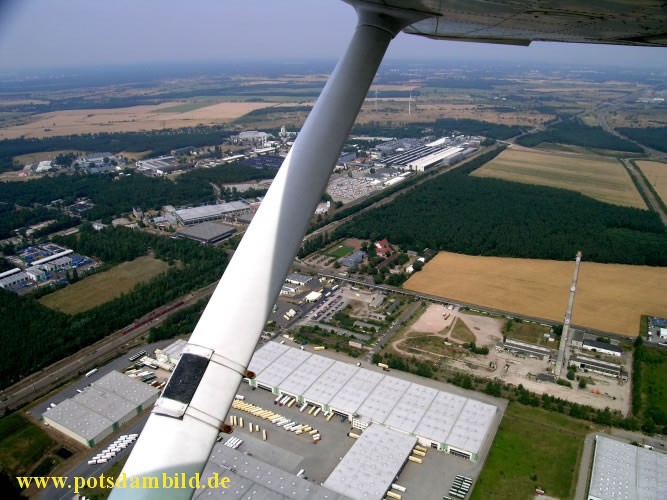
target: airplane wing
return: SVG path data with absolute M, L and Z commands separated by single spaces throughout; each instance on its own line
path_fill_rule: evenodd
M 358 11 L 358 25 L 349 46 L 327 83 L 245 235 L 193 333 L 178 365 L 156 405 L 123 470 L 129 484 L 135 478 L 180 474 L 191 476 L 203 470 L 242 378 L 253 376 L 246 370 L 261 333 L 337 159 L 390 41 L 400 30 L 434 38 L 526 44 L 534 40 L 664 46 L 666 17 L 663 0 L 598 0 L 594 1 L 512 0 L 397 0 L 375 1 L 348 0 Z M 133 489 L 116 487 L 110 498 L 190 498 L 194 489 Z
M 428 13 L 429 17 L 404 28 L 404 32 L 436 39 L 501 43 L 517 45 L 527 45 L 534 41 L 609 44 L 643 46 L 667 46 L 667 4 L 659 0 L 420 0 L 366 0 L 370 3 Z

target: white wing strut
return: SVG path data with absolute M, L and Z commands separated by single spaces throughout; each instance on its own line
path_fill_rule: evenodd
M 399 30 L 425 16 L 414 12 L 366 5 L 358 8 L 358 25 L 348 48 L 322 92 L 232 259 L 193 333 L 181 359 L 152 413 L 121 474 L 126 480 L 126 487 L 117 486 L 112 492 L 110 499 L 133 498 L 191 498 L 193 487 L 175 489 L 131 488 L 132 483 L 140 486 L 143 478 L 168 476 L 189 477 L 202 472 L 247 366 L 313 213 L 389 43 Z

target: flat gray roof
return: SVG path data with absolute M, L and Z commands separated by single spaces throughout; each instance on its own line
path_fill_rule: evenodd
M 135 412 L 139 405 L 145 405 L 153 399 L 157 397 L 158 389 L 122 374 L 116 371 L 112 371 L 75 396 L 62 402 L 43 414 L 43 418 L 58 424 L 87 440 L 91 440 L 120 420 Z
M 465 397 L 445 392 L 439 392 L 425 413 L 423 418 L 413 432 L 417 435 L 427 437 L 437 442 L 444 443 L 449 435 L 465 404 L 467 399 Z
M 237 500 L 249 500 L 253 499 L 270 500 L 296 499 L 301 500 L 344 500 L 345 497 L 326 488 L 265 463 L 253 457 L 219 443 L 215 445 L 201 477 L 201 484 L 206 485 L 209 477 L 216 473 L 221 477 L 230 477 L 229 488 L 225 489 L 211 489 L 204 487 L 197 489 L 194 493 L 193 498 L 209 498 L 213 496 L 221 496 L 226 499 Z
M 280 389 L 294 394 L 302 395 L 335 361 L 321 356 L 311 356 L 286 378 L 280 385 Z
M 225 214 L 243 210 L 250 208 L 251 206 L 241 201 L 233 201 L 231 202 L 213 205 L 208 205 L 177 210 L 175 212 L 179 218 L 185 222 L 199 219 L 220 216 Z
M 312 354 L 308 352 L 289 348 L 286 352 L 280 356 L 262 371 L 258 381 L 270 386 L 277 387 L 293 372 L 303 364 Z
M 329 406 L 334 410 L 352 415 L 430 440 L 449 445 L 470 453 L 478 453 L 493 423 L 497 410 L 496 406 L 446 392 L 338 361 L 334 362 L 328 358 L 274 342 L 268 342 L 254 354 L 249 369 L 262 368 L 257 377 L 258 383 L 304 398 L 313 403 Z
M 195 224 L 178 231 L 177 234 L 181 236 L 207 241 L 214 240 L 236 232 L 236 228 L 232 226 L 231 226 L 208 221 L 196 224 Z
M 166 355 L 174 359 L 179 360 L 186 345 L 187 345 L 187 341 L 182 339 L 178 339 L 173 343 L 161 350 L 162 354 Z
M 471 399 L 468 399 L 457 419 L 446 441 L 448 445 L 468 452 L 479 453 L 482 444 L 493 422 L 497 409 L 495 406 Z
M 384 422 L 395 407 L 403 394 L 410 385 L 410 382 L 404 380 L 391 377 L 384 377 L 382 381 L 379 383 L 357 411 L 363 417 L 367 417 L 376 422 Z
M 398 473 L 410 454 L 417 441 L 416 437 L 396 432 L 380 425 L 371 425 L 364 431 L 324 483 L 323 486 L 351 498 L 360 500 L 381 499 L 390 487 Z
M 289 348 L 288 346 L 274 342 L 268 342 L 260 349 L 255 352 L 249 364 L 248 369 L 253 372 L 258 376 L 272 363 L 280 356 L 286 352 Z
M 310 400 L 327 401 L 331 401 L 334 397 L 345 385 L 350 379 L 359 369 L 351 364 L 337 361 L 333 365 L 316 380 L 303 394 L 304 398 Z
M 630 499 L 657 500 L 667 498 L 667 455 L 611 439 L 599 434 L 596 438 L 595 453 L 589 491 L 589 498 L 600 499 Z
M 348 381 L 345 385 L 328 404 L 333 408 L 350 413 L 355 413 L 375 387 L 384 377 L 382 374 L 363 369 L 359 369 Z
M 436 389 L 413 383 L 408 388 L 398 402 L 387 419 L 383 423 L 388 426 L 407 432 L 412 433 L 425 415 L 427 410 L 438 393 Z

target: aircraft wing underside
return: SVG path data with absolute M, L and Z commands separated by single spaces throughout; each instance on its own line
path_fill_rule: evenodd
M 520 45 L 527 45 L 534 41 L 543 41 L 648 46 L 667 46 L 667 2 L 662 0 L 458 0 L 352 0 L 351 3 L 369 3 L 428 13 L 432 16 L 410 25 L 403 32 L 438 39 L 487 42 Z

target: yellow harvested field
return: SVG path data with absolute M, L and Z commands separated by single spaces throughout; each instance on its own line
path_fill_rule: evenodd
M 667 204 L 667 163 L 663 163 L 654 161 L 636 161 L 637 164 L 646 178 L 665 204 Z
M 169 102 L 156 105 L 149 105 L 110 109 L 91 109 L 59 111 L 40 114 L 25 118 L 30 122 L 0 129 L 0 139 L 10 139 L 22 136 L 28 138 L 47 137 L 86 133 L 152 130 L 167 128 L 179 128 L 200 125 L 212 125 L 225 123 L 240 117 L 253 110 L 275 105 L 270 102 L 226 102 L 216 103 L 193 110 L 180 112 L 160 112 L 160 109 L 183 105 L 182 102 Z
M 403 286 L 407 289 L 480 306 L 561 322 L 566 310 L 574 265 L 574 259 L 570 262 L 524 259 L 470 256 L 445 252 L 441 252 L 419 272 L 414 274 Z M 585 262 L 585 254 L 580 269 L 573 312 L 573 324 L 626 336 L 638 336 L 640 317 L 643 314 L 667 317 L 667 268 L 592 263 Z
M 82 312 L 109 301 L 131 290 L 135 285 L 147 281 L 168 269 L 169 265 L 165 262 L 145 255 L 130 262 L 125 262 L 106 271 L 86 277 L 80 281 L 43 297 L 39 301 L 47 307 L 58 310 L 67 314 L 74 314 Z
M 509 181 L 560 188 L 571 190 L 601 201 L 617 205 L 646 209 L 646 205 L 621 163 L 615 159 L 553 152 L 541 152 L 523 148 L 519 149 L 508 149 L 471 175 L 481 177 L 491 177 Z

